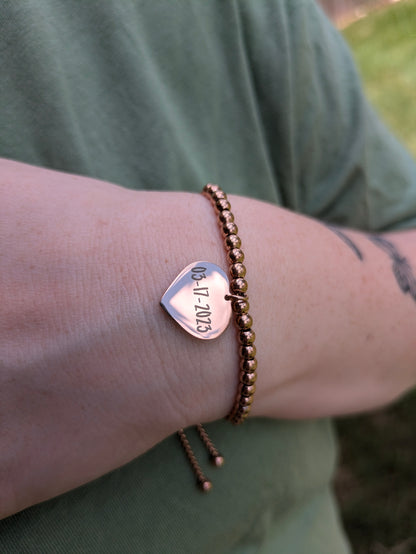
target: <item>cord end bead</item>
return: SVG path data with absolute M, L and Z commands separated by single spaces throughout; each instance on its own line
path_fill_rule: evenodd
M 211 491 L 212 489 L 212 483 L 209 479 L 205 479 L 201 480 L 198 479 L 197 483 L 202 492 L 206 493 Z
M 212 465 L 213 465 L 218 468 L 223 466 L 224 464 L 224 458 L 222 455 L 212 456 L 211 461 Z

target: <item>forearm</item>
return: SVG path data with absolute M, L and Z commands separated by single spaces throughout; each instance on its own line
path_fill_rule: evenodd
M 83 178 L 7 163 L 2 166 L 2 295 L 6 300 L 1 317 L 3 366 L 1 376 L 1 511 L 2 516 L 79 485 L 134 458 L 180 427 L 221 418 L 230 410 L 238 382 L 238 359 L 236 333 L 231 325 L 217 341 L 199 341 L 184 333 L 158 305 L 163 293 L 182 268 L 197 259 L 207 259 L 226 269 L 225 255 L 215 216 L 209 202 L 199 194 L 134 192 Z M 258 385 L 252 416 L 296 418 L 332 415 L 368 409 L 392 400 L 415 383 L 415 301 L 410 295 L 401 293 L 391 269 L 391 262 L 386 252 L 363 235 L 348 232 L 362 256 L 322 224 L 273 206 L 241 197 L 230 198 L 244 246 L 259 365 Z M 393 238 L 398 249 L 416 266 L 413 231 Z
M 133 192 L 98 181 L 1 161 L 0 222 L 1 247 L 0 378 L 0 512 L 3 516 L 75 487 L 119 466 L 147 450 L 180 427 L 197 421 L 223 417 L 232 401 L 237 375 L 228 369 L 238 364 L 232 328 L 211 347 L 183 334 L 161 309 L 159 301 L 178 268 L 202 256 L 224 267 L 224 251 L 216 236 L 216 220 L 206 200 L 199 195 Z M 211 380 L 203 379 L 207 369 L 216 366 Z M 215 396 L 215 402 L 206 401 Z
M 248 217 L 241 218 L 244 224 L 254 228 L 256 219 L 262 223 L 255 236 L 249 235 L 254 262 L 249 276 L 253 309 L 256 325 L 259 366 L 259 375 L 256 401 L 253 407 L 253 414 L 287 418 L 308 418 L 365 411 L 391 402 L 413 386 L 416 380 L 416 350 L 414 343 L 416 328 L 416 301 L 412 267 L 416 267 L 416 231 L 380 235 L 396 250 L 396 258 L 400 255 L 407 259 L 410 292 L 402 290 L 395 275 L 392 256 L 371 235 L 348 230 L 343 230 L 343 236 L 321 223 L 263 203 L 256 214 L 252 209 Z M 263 268 L 253 280 L 253 268 Z M 256 241 L 262 248 L 255 248 Z

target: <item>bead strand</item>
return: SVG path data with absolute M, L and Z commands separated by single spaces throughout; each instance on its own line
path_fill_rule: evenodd
M 202 424 L 197 424 L 196 428 L 200 437 L 208 451 L 210 456 L 211 463 L 216 467 L 221 467 L 224 463 L 224 459 L 215 446 L 209 437 L 208 434 Z
M 177 432 L 179 439 L 187 457 L 191 465 L 193 471 L 196 477 L 199 488 L 204 492 L 209 492 L 212 488 L 212 482 L 206 477 L 198 463 L 195 455 L 183 429 L 179 429 Z
M 244 264 L 244 253 L 241 248 L 241 240 L 238 234 L 238 228 L 234 220 L 234 215 L 231 210 L 231 205 L 226 194 L 218 185 L 208 184 L 203 188 L 203 194 L 210 199 L 216 211 L 223 235 L 228 260 L 230 264 L 229 270 L 230 276 L 230 295 L 226 297 L 231 303 L 235 321 L 238 331 L 238 338 L 240 345 L 240 364 L 239 385 L 235 402 L 233 408 L 226 418 L 235 424 L 240 424 L 246 419 L 250 411 L 255 390 L 255 384 L 257 377 L 257 371 L 256 349 L 254 345 L 255 334 L 252 328 L 253 320 L 249 313 L 248 291 L 248 285 L 245 279 L 246 271 Z

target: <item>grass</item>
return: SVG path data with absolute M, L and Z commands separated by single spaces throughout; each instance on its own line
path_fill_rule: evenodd
M 374 12 L 367 17 L 351 25 L 344 30 L 344 35 L 352 48 L 364 81 L 366 92 L 371 101 L 391 128 L 400 139 L 405 142 L 416 157 L 416 0 L 403 0 L 389 7 Z
M 336 487 L 341 504 L 344 523 L 356 554 L 411 554 L 416 552 L 416 392 L 393 407 L 371 415 L 342 420 L 338 423 L 341 446 L 341 463 L 336 482 Z M 416 0 L 403 0 L 399 3 L 373 13 L 344 30 L 344 34 L 352 49 L 363 78 L 367 95 L 388 125 L 416 157 Z

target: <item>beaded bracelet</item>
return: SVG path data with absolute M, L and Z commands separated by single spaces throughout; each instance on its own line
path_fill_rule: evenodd
M 239 332 L 238 337 L 240 345 L 240 381 L 235 402 L 233 408 L 226 418 L 235 424 L 240 424 L 246 419 L 250 411 L 255 389 L 257 362 L 255 357 L 256 351 L 254 344 L 255 334 L 252 328 L 252 319 L 248 312 L 249 306 L 247 290 L 249 285 L 245 279 L 246 269 L 243 264 L 244 254 L 241 248 L 241 240 L 238 234 L 238 228 L 234 221 L 234 216 L 231 210 L 231 206 L 224 191 L 218 185 L 208 184 L 203 188 L 203 194 L 210 199 L 217 213 L 227 251 L 227 257 L 230 263 L 229 271 L 231 279 L 230 284 L 231 294 L 226 295 L 226 300 L 230 300 L 236 323 Z
M 234 424 L 241 424 L 247 418 L 252 405 L 257 373 L 256 349 L 254 345 L 255 334 L 252 328 L 252 319 L 248 312 L 249 306 L 247 290 L 246 269 L 243 264 L 244 256 L 238 231 L 227 195 L 218 185 L 208 184 L 203 188 L 203 195 L 210 199 L 216 212 L 223 235 L 229 263 L 230 282 L 221 268 L 209 262 L 197 261 L 187 266 L 175 279 L 162 297 L 161 305 L 187 332 L 198 338 L 208 340 L 218 337 L 226 328 L 233 312 L 238 331 L 238 338 L 240 346 L 240 365 L 239 384 L 234 405 L 226 418 Z M 203 491 L 209 491 L 212 487 L 212 482 L 203 474 L 184 431 L 180 429 L 178 433 L 179 438 L 196 476 L 198 484 Z M 223 464 L 224 458 L 216 449 L 202 425 L 198 424 L 197 431 L 210 455 L 212 463 L 218 468 Z

